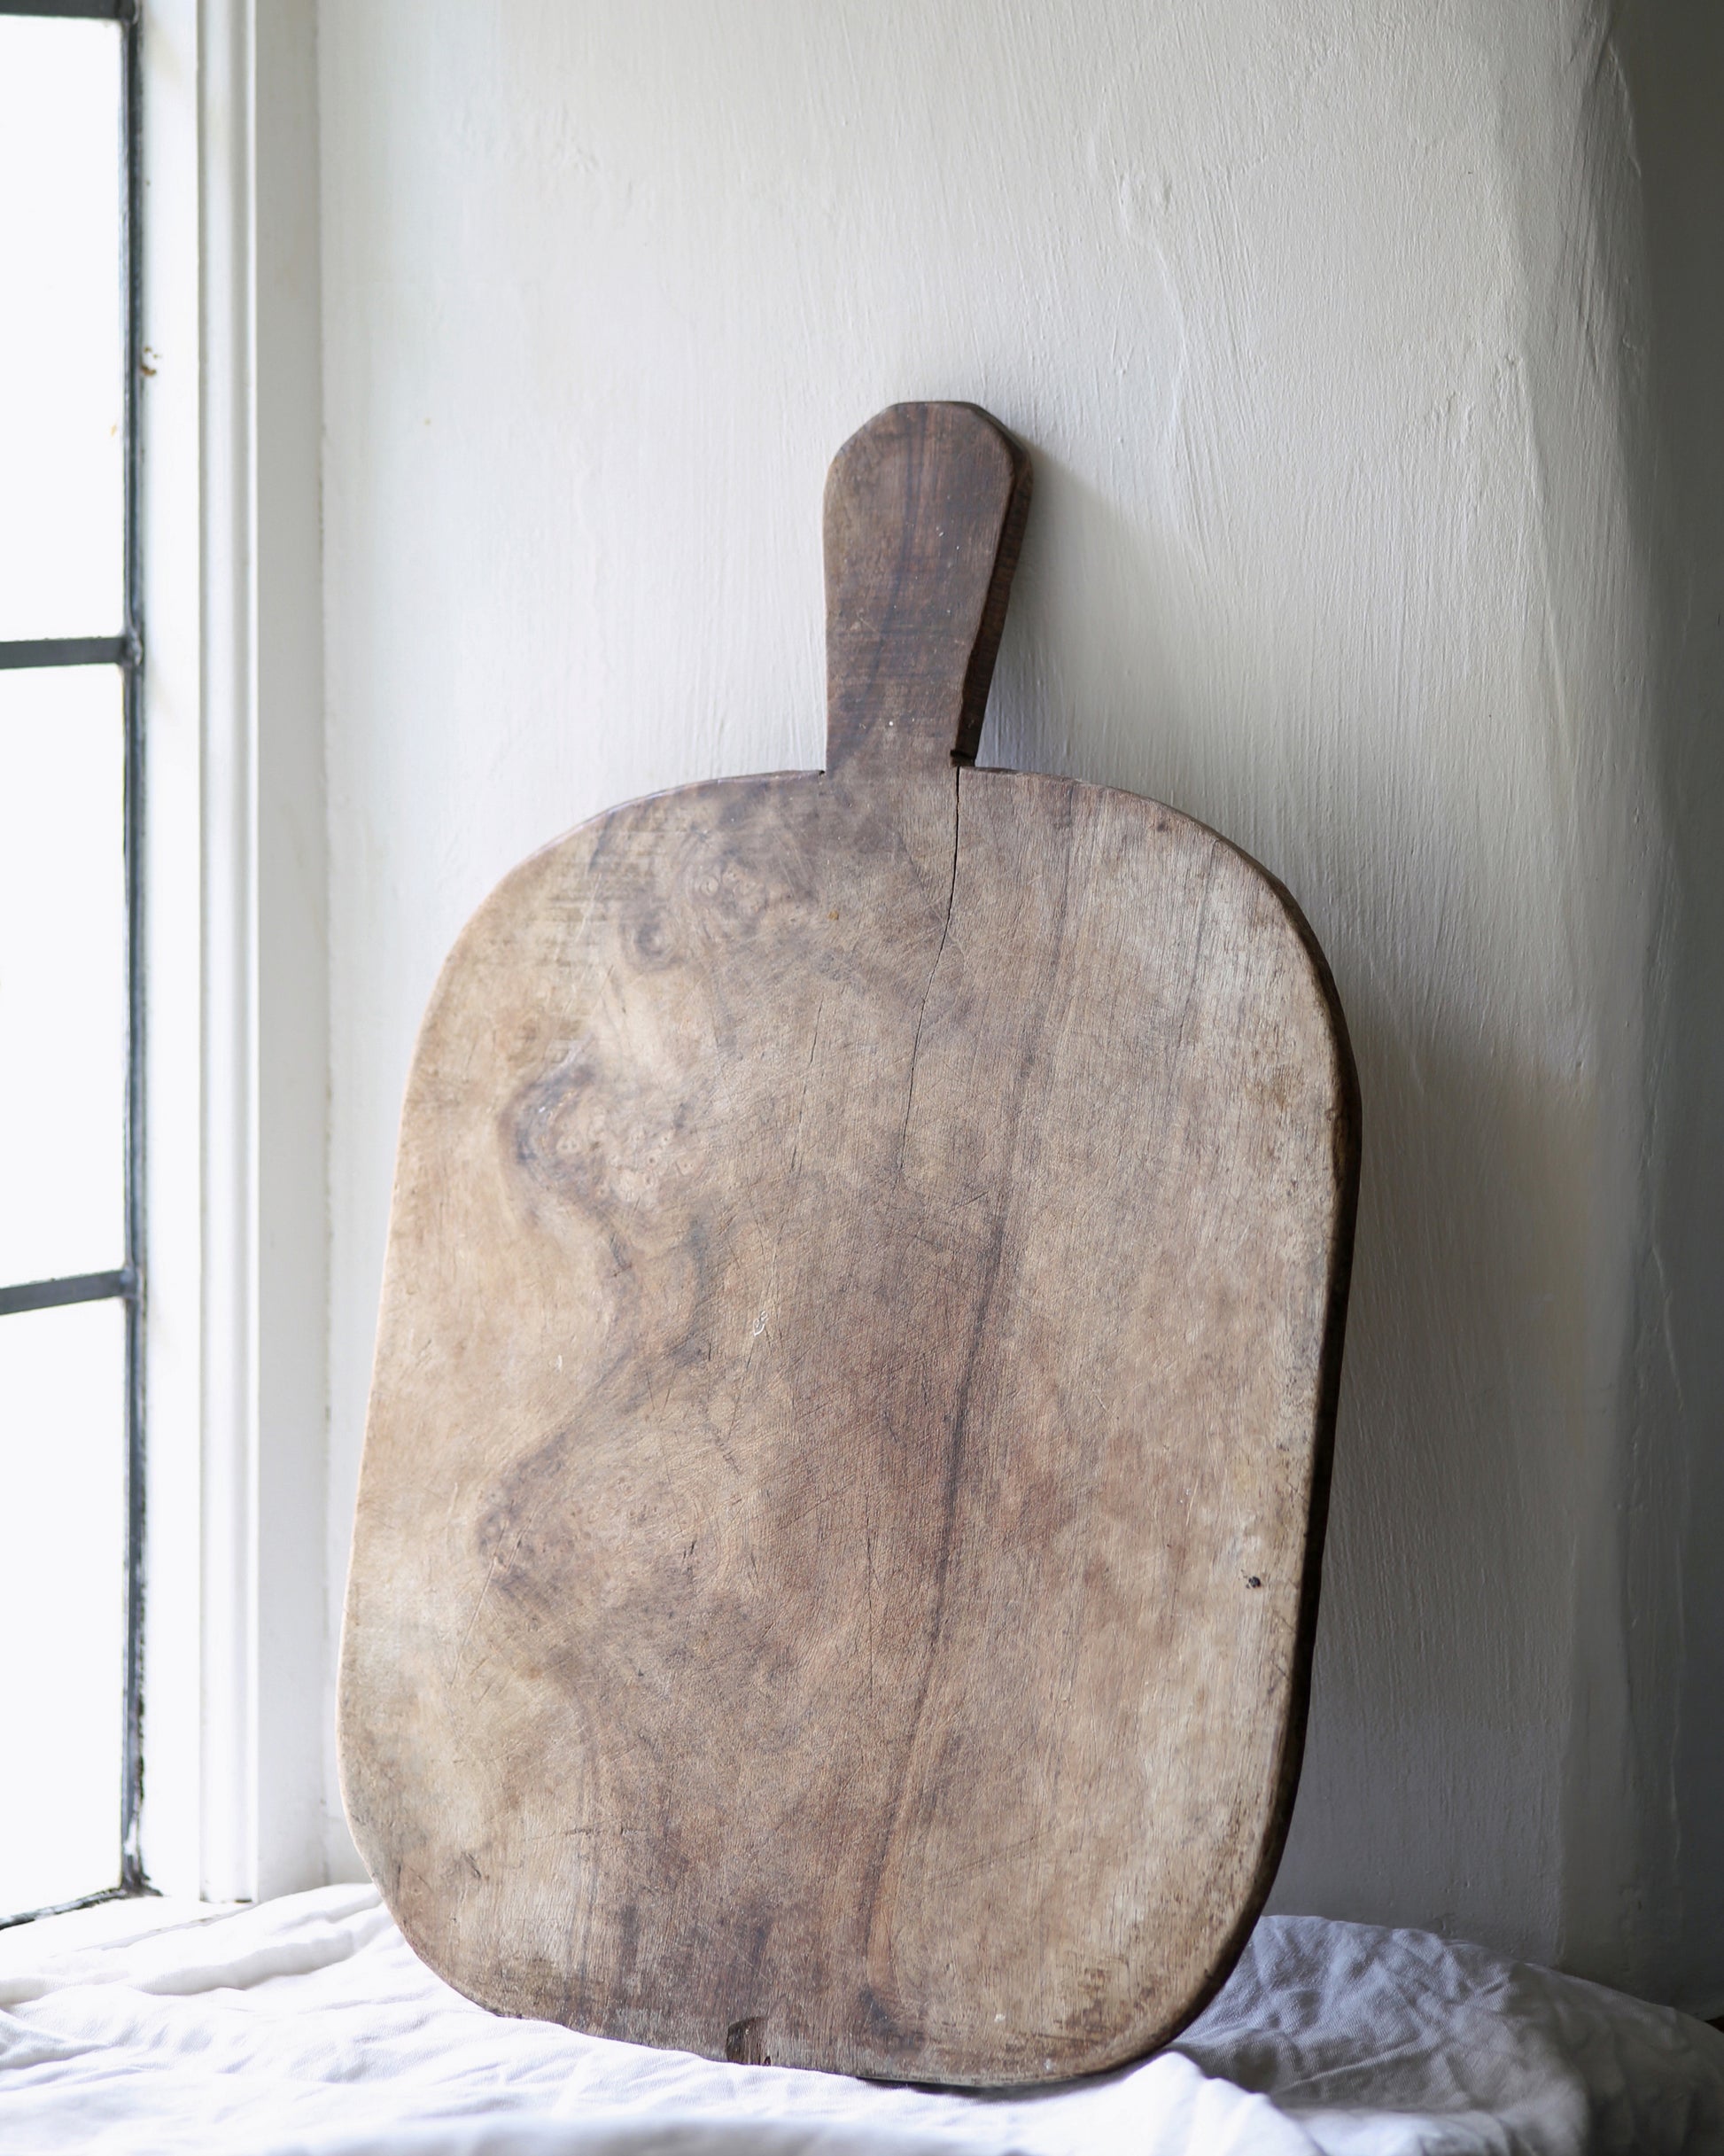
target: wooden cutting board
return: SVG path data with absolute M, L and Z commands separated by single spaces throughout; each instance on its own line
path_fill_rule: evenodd
M 507 876 L 455 944 L 425 1016 L 405 1105 L 342 1653 L 340 1726 L 345 1796 L 356 1841 L 408 1938 L 451 1984 L 497 2011 L 714 2056 L 953 2084 L 1032 2082 L 1108 2066 L 1164 2041 L 1214 1993 L 1254 1921 L 1280 1856 L 1301 1753 L 1356 1184 L 1358 1096 L 1343 1023 L 1324 957 L 1287 892 L 1216 834 L 1153 802 L 1057 778 L 971 767 L 1029 495 L 1028 459 L 985 414 L 940 403 L 886 411 L 839 453 L 826 493 L 829 717 L 826 771 L 701 783 L 612 810 Z

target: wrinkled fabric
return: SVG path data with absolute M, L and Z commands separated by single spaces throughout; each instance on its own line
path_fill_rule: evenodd
M 1679 2013 L 1433 1936 L 1307 1919 L 1264 1919 L 1220 1996 L 1176 2045 L 1124 2072 L 1027 2097 L 942 2094 L 779 2068 L 730 2066 L 582 2036 L 546 2024 L 499 2020 L 458 1996 L 415 1959 L 371 1889 L 349 1886 L 214 1915 L 161 1910 L 162 1929 L 89 1944 L 72 1919 L 50 1919 L 0 1941 L 0 2151 L 231 2152 L 239 2156 L 925 2156 L 969 2151 L 1043 2156 L 1377 2156 L 1724 2152 L 1724 2035 Z

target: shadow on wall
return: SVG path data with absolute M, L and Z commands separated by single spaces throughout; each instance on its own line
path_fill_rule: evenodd
M 1634 1429 L 1624 1502 L 1633 1731 L 1645 1782 L 1639 1808 L 1646 1908 L 1634 1912 L 1650 1940 L 1647 1988 L 1714 2016 L 1724 2012 L 1724 10 L 1713 0 L 1631 0 L 1618 20 L 1612 48 L 1634 117 L 1643 213 L 1645 479 L 1637 505 L 1656 605 L 1655 751 L 1670 853 L 1654 967 L 1650 1222 L 1638 1290 Z
M 1578 1297 L 1524 1322 L 1587 1239 L 1588 1192 L 1573 1165 L 1588 1153 L 1589 1100 L 1523 1057 L 1501 1027 L 1461 1025 L 1432 984 L 1464 860 L 1437 845 L 1409 861 L 1402 843 L 1423 846 L 1432 821 L 1432 772 L 1414 744 L 1442 691 L 1414 686 L 1409 729 L 1383 728 L 1371 654 L 1334 684 L 1347 717 L 1267 717 L 1242 784 L 1234 690 L 1250 704 L 1285 668 L 1286 622 L 1202 623 L 1167 541 L 1037 443 L 1037 496 L 982 761 L 1118 784 L 1208 817 L 1291 883 L 1337 968 L 1365 1107 L 1363 1167 L 1310 1742 L 1293 1837 L 1270 1907 L 1428 1927 L 1524 1949 L 1535 1892 L 1503 1895 L 1495 1870 L 1537 1867 L 1550 1956 L 1559 1939 L 1560 1796 L 1543 1763 L 1560 1751 L 1570 1693 L 1569 1639 L 1545 1592 L 1564 1574 L 1561 1536 L 1530 1549 L 1582 1406 L 1582 1371 L 1565 1368 L 1562 1343 L 1585 1331 Z M 1182 657 L 1231 640 L 1222 665 L 1180 677 Z M 1351 759 L 1321 767 L 1339 733 L 1351 736 Z M 1350 621 L 1331 634 L 1353 650 L 1370 640 Z

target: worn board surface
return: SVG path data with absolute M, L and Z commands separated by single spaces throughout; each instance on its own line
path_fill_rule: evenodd
M 1222 1979 L 1273 1877 L 1298 1772 L 1356 1176 L 1357 1101 L 1345 1033 L 1322 956 L 1285 892 L 1218 836 L 1150 801 L 1056 779 L 970 768 L 1029 491 L 1022 453 L 971 408 L 920 405 L 884 413 L 840 453 L 827 489 L 828 769 L 694 786 L 612 811 L 529 860 L 487 899 L 451 953 L 423 1024 L 406 1103 L 344 1635 L 340 1712 L 344 1786 L 354 1835 L 409 1940 L 451 1983 L 497 2010 L 715 2055 L 963 2084 L 1041 2081 L 1130 2059 L 1176 2030 Z

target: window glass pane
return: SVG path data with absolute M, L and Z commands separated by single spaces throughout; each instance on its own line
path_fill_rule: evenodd
M 117 668 L 0 671 L 0 1285 L 113 1269 L 124 1261 L 124 1135 L 127 1016 L 123 834 L 123 704 Z
M 0 1775 L 0 1915 L 74 1899 L 118 1882 L 125 1615 L 125 1441 L 124 1309 L 117 1301 L 0 1317 L 0 1727 L 4 1729 L 4 1771 Z
M 0 639 L 116 634 L 123 624 L 123 331 L 120 31 L 115 24 L 0 17 L 0 279 L 5 332 L 0 339 Z

